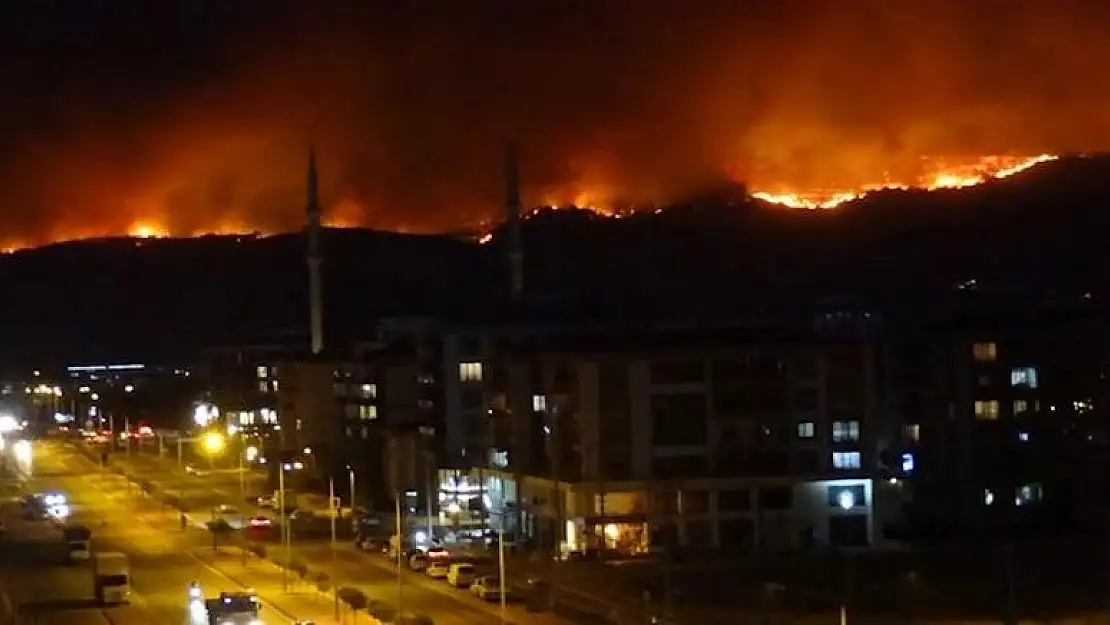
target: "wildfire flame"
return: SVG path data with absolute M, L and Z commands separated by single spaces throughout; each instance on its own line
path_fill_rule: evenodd
M 929 190 L 966 188 L 1015 175 L 1039 164 L 1059 159 L 1056 155 L 1042 154 L 1035 156 L 1018 157 L 1002 156 L 982 157 L 969 164 L 958 166 L 947 166 L 940 162 L 934 164 L 931 170 L 912 183 L 890 182 L 866 186 L 856 191 L 843 190 L 800 192 L 787 190 L 767 191 L 753 191 L 752 197 L 767 202 L 797 209 L 831 209 L 877 191 L 890 190 L 904 190 L 914 188 Z
M 752 198 L 786 208 L 815 210 L 832 209 L 877 191 L 919 189 L 929 190 L 966 188 L 1015 175 L 1042 163 L 1058 160 L 1059 156 L 1048 154 L 1032 156 L 987 156 L 956 164 L 949 159 L 929 159 L 922 162 L 922 174 L 913 182 L 885 181 L 854 189 L 825 189 L 802 191 L 782 186 L 761 187 L 758 183 L 750 185 Z M 602 216 L 617 219 L 642 210 L 659 211 L 657 207 L 638 209 L 620 209 L 608 206 L 607 198 L 612 195 L 611 190 L 599 187 L 586 190 L 577 190 L 565 196 L 567 201 L 559 202 L 556 194 L 548 194 L 544 199 L 545 206 L 529 212 L 524 217 L 530 217 L 543 210 L 554 210 L 567 206 L 590 211 Z M 167 228 L 163 220 L 145 219 L 133 222 L 126 230 L 126 235 L 138 239 L 158 239 L 181 235 Z M 275 233 L 261 231 L 243 222 L 222 221 L 210 228 L 189 232 L 187 236 L 224 235 L 268 236 Z M 324 221 L 329 228 L 359 227 L 358 208 L 348 203 L 340 203 Z M 480 245 L 492 241 L 493 223 L 482 222 L 472 238 Z M 0 247 L 0 253 L 8 254 L 33 246 L 23 241 L 5 241 Z M 86 236 L 105 236 L 86 232 Z

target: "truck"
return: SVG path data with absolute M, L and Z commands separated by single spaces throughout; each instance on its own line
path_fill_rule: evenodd
M 205 600 L 205 606 L 209 625 L 261 625 L 263 621 L 259 620 L 259 613 L 262 607 L 257 595 L 252 592 L 226 592 L 215 598 Z
M 130 594 L 129 562 L 126 555 L 118 552 L 101 552 L 95 554 L 93 571 L 94 579 L 94 593 L 97 600 L 104 605 L 128 603 Z
M 90 560 L 91 556 L 91 531 L 88 527 L 80 525 L 66 526 L 63 530 L 63 535 L 67 548 L 68 562 L 82 562 Z

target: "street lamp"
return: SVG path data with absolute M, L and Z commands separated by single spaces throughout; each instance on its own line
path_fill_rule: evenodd
M 210 454 L 213 455 L 220 453 L 224 448 L 226 444 L 226 440 L 224 436 L 217 432 L 209 432 L 203 437 L 202 442 L 205 451 Z
M 288 522 L 285 481 L 285 472 L 303 469 L 303 464 L 299 462 L 283 462 L 279 467 L 279 518 L 282 530 L 285 556 L 285 563 L 288 564 L 291 560 L 291 529 Z M 288 578 L 288 566 L 282 567 L 283 591 L 287 593 L 289 589 Z

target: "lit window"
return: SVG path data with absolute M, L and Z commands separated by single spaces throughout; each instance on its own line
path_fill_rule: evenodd
M 833 468 L 845 470 L 856 469 L 861 468 L 861 456 L 860 452 L 832 452 Z
M 904 435 L 907 441 L 918 442 L 920 439 L 920 432 L 921 428 L 920 424 L 904 424 Z
M 268 381 L 263 380 L 258 382 L 258 388 L 259 392 L 266 393 L 270 391 L 270 386 Z
M 1016 367 L 1011 369 L 1011 386 L 1016 387 L 1023 387 L 1035 390 L 1038 386 L 1038 377 L 1036 368 L 1032 367 Z
M 279 388 L 279 380 L 275 379 L 271 381 L 272 387 L 273 392 L 278 392 Z
M 367 383 L 361 385 L 360 390 L 361 397 L 367 399 L 372 399 L 377 397 L 377 389 L 376 384 L 371 384 Z
M 996 400 L 980 400 L 975 402 L 975 415 L 977 420 L 997 420 L 999 417 L 999 402 Z
M 1034 483 L 1021 486 L 1015 489 L 1015 506 L 1022 506 L 1037 503 L 1042 499 L 1042 489 L 1040 485 Z
M 988 505 L 988 506 L 993 504 L 995 498 L 993 492 L 989 489 L 983 489 L 983 501 L 984 505 Z
M 1028 442 L 1030 437 L 1029 433 L 1026 431 L 1019 431 L 1018 434 L 1018 438 L 1020 442 Z
M 376 420 L 378 416 L 377 405 L 360 405 L 359 410 L 359 419 L 365 421 Z
M 267 366 L 261 365 L 256 367 L 256 374 L 258 379 L 266 379 L 269 373 Z
M 1028 402 L 1025 400 L 1014 400 L 1012 408 L 1013 408 L 1013 413 L 1015 416 L 1020 415 L 1024 413 L 1028 410 Z
M 835 442 L 851 442 L 858 441 L 860 437 L 860 421 L 834 421 L 832 424 L 832 440 Z
M 815 435 L 815 424 L 811 420 L 797 423 L 797 437 L 801 439 L 812 439 Z
M 993 342 L 973 343 L 973 357 L 975 361 L 982 362 L 994 362 L 997 358 L 997 345 Z
M 915 469 L 915 456 L 911 453 L 903 453 L 901 456 L 901 460 L 902 470 L 904 474 L 911 474 Z
M 275 410 L 267 408 L 263 408 L 260 412 L 261 422 L 263 424 L 269 424 L 273 425 L 278 423 L 278 416 Z
M 538 412 L 546 412 L 548 403 L 545 395 L 536 394 L 532 396 L 532 407 L 533 411 Z
M 483 373 L 482 368 L 482 363 L 478 362 L 463 362 L 459 364 L 459 375 L 460 381 L 467 382 L 481 382 Z

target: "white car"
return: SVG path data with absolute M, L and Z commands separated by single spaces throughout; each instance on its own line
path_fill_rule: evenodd
M 451 565 L 446 579 L 448 584 L 456 588 L 466 588 L 472 585 L 475 580 L 475 570 L 474 565 L 468 562 L 459 562 Z
M 470 592 L 481 599 L 487 601 L 494 601 L 500 599 L 500 579 L 494 576 L 486 576 L 474 580 L 470 587 Z
M 430 559 L 427 564 L 425 571 L 428 576 L 434 579 L 446 579 L 450 570 L 450 563 L 447 561 L 435 559 Z

